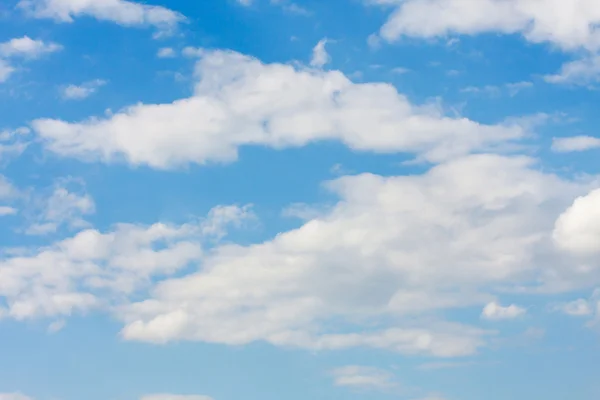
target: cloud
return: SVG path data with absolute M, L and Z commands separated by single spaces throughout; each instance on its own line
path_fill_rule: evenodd
M 198 79 L 194 96 L 166 104 L 137 104 L 106 118 L 94 118 L 74 123 L 53 119 L 37 119 L 31 124 L 47 149 L 57 154 L 89 161 L 126 162 L 132 165 L 148 165 L 155 168 L 172 169 L 191 163 L 200 164 L 235 161 L 241 146 L 265 146 L 273 148 L 297 147 L 320 141 L 337 140 L 354 150 L 387 153 L 403 152 L 417 153 L 419 160 L 437 162 L 477 151 L 491 150 L 509 141 L 521 139 L 528 131 L 516 121 L 492 125 L 483 125 L 465 118 L 446 116 L 436 105 L 414 105 L 390 84 L 380 83 L 354 84 L 340 72 L 298 68 L 281 64 L 264 64 L 257 60 L 234 52 L 200 50 L 193 53 L 202 56 L 195 69 Z
M 4 60 L 0 59 L 0 83 L 2 83 L 6 81 L 12 74 L 15 70 L 15 68 L 11 66 Z
M 0 400 L 32 400 L 31 398 L 20 393 L 0 393 Z
M 321 39 L 313 49 L 312 59 L 311 60 L 310 65 L 318 68 L 322 68 L 325 65 L 331 62 L 331 58 L 327 51 L 325 47 L 327 43 L 327 39 Z
M 562 304 L 556 307 L 556 309 L 568 315 L 573 316 L 588 316 L 593 314 L 594 312 L 593 308 L 589 301 L 584 299 L 579 299 L 566 303 Z
M 597 189 L 584 196 L 578 197 L 573 203 L 556 221 L 553 237 L 557 245 L 566 251 L 580 255 L 595 255 L 600 253 L 600 189 Z
M 18 191 L 8 179 L 2 175 L 0 175 L 0 199 L 3 200 L 13 198 L 18 195 Z
M 483 94 L 487 95 L 491 97 L 497 97 L 504 93 L 505 93 L 512 97 L 516 95 L 521 91 L 525 89 L 533 87 L 533 82 L 523 81 L 522 82 L 508 83 L 501 86 L 492 85 L 488 85 L 481 87 L 475 86 L 471 86 L 461 89 L 461 92 L 466 93 L 479 94 Z
M 75 85 L 71 84 L 61 88 L 60 92 L 63 99 L 70 100 L 82 100 L 90 96 L 96 92 L 100 87 L 104 86 L 107 82 L 104 80 L 98 79 L 86 82 L 80 85 Z
M 174 49 L 170 47 L 163 47 L 158 50 L 157 55 L 158 58 L 172 58 L 176 56 L 176 53 Z
M 575 152 L 588 150 L 593 149 L 600 148 L 600 138 L 593 137 L 589 136 L 576 136 L 572 137 L 554 138 L 552 145 L 552 150 L 556 152 Z
M 0 43 L 0 57 L 8 58 L 11 57 L 21 57 L 33 59 L 38 58 L 45 54 L 56 52 L 62 50 L 62 46 L 53 42 L 47 43 L 40 40 L 34 40 L 25 35 L 24 37 L 12 39 L 6 42 Z
M 14 215 L 19 211 L 13 207 L 5 206 L 0 206 L 0 217 L 5 216 Z
M 337 386 L 344 386 L 354 388 L 384 390 L 396 386 L 393 375 L 387 371 L 372 367 L 358 366 L 353 365 L 337 368 L 331 371 L 334 378 L 334 384 Z
M 586 85 L 599 82 L 600 80 L 600 55 L 591 54 L 581 59 L 569 62 L 563 65 L 559 73 L 552 75 L 548 75 L 544 77 L 547 82 L 557 84 L 563 84 Z
M 6 82 L 9 78 L 17 69 L 8 62 L 7 59 L 12 58 L 36 59 L 41 57 L 46 54 L 54 53 L 63 49 L 61 45 L 51 42 L 48 43 L 41 40 L 34 40 L 26 36 L 19 38 L 14 38 L 6 42 L 0 43 L 0 83 Z
M 277 345 L 317 349 L 338 349 L 361 346 L 387 349 L 405 354 L 429 354 L 440 358 L 473 354 L 486 343 L 487 332 L 468 326 L 420 320 L 447 310 L 486 305 L 493 300 L 493 286 L 523 288 L 524 282 L 537 282 L 530 292 L 564 291 L 600 281 L 600 266 L 596 262 L 591 269 L 578 269 L 578 260 L 559 256 L 552 240 L 553 221 L 579 195 L 588 191 L 593 182 L 571 181 L 538 171 L 534 161 L 525 157 L 505 157 L 494 155 L 474 155 L 438 165 L 424 175 L 389 177 L 366 174 L 342 177 L 326 184 L 341 200 L 329 211 L 296 229 L 281 233 L 271 240 L 249 246 L 229 245 L 216 248 L 204 258 L 197 272 L 158 283 L 148 299 L 126 306 L 121 317 L 126 324 L 122 334 L 127 339 L 161 343 L 177 340 L 189 340 L 238 345 L 259 340 Z M 521 313 L 520 308 L 496 306 L 490 316 L 512 316 Z M 367 330 L 362 321 L 369 321 Z
M 379 35 L 387 41 L 395 41 L 405 36 L 422 38 L 445 37 L 455 34 L 474 35 L 486 33 L 519 34 L 532 43 L 549 43 L 565 50 L 575 50 L 583 48 L 593 51 L 600 48 L 600 13 L 595 0 L 480 0 L 476 1 L 452 0 L 410 0 L 400 1 L 369 1 L 381 5 L 396 5 L 395 10 L 380 30 Z
M 483 319 L 494 320 L 514 319 L 521 316 L 527 313 L 525 309 L 516 305 L 510 305 L 505 307 L 495 302 L 491 302 L 486 305 L 483 310 L 481 315 Z
M 63 179 L 56 184 L 51 195 L 47 198 L 40 200 L 40 211 L 35 222 L 26 229 L 26 233 L 32 235 L 45 235 L 51 233 L 55 233 L 61 226 L 65 226 L 71 229 L 85 227 L 88 223 L 82 218 L 86 215 L 95 213 L 95 204 L 92 198 L 85 191 L 82 183 L 72 179 Z
M 157 6 L 126 0 L 89 0 L 85 1 L 73 0 L 20 0 L 17 6 L 27 12 L 29 16 L 41 19 L 52 19 L 57 22 L 70 23 L 76 18 L 83 17 L 91 17 L 103 21 L 110 21 L 123 26 L 151 26 L 166 34 L 176 28 L 179 23 L 185 21 L 185 17 L 177 12 L 161 6 Z
M 222 224 L 235 227 L 236 221 L 232 218 L 222 218 L 222 212 L 216 211 L 202 219 L 181 225 L 170 225 L 159 223 L 148 226 L 128 224 L 118 224 L 112 230 L 103 233 L 93 229 L 83 230 L 71 237 L 38 249 L 6 249 L 0 255 L 0 299 L 4 299 L 8 307 L 3 316 L 20 320 L 43 317 L 67 316 L 96 309 L 111 310 L 126 301 L 127 297 L 151 285 L 151 277 L 164 277 L 179 271 L 193 262 L 198 262 L 204 254 L 203 246 L 207 239 L 214 240 L 214 232 L 222 232 L 222 228 L 215 228 Z M 240 218 L 244 217 L 243 213 L 230 213 Z
M 148 394 L 150 395 L 145 395 L 140 398 L 140 400 L 213 400 L 211 397 L 202 395 L 187 395 L 165 394 Z

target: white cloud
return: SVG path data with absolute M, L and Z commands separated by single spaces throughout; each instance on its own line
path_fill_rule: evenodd
M 491 302 L 486 305 L 483 310 L 481 315 L 483 319 L 496 320 L 513 319 L 522 316 L 527 313 L 525 309 L 516 305 L 510 305 L 505 307 L 495 302 Z
M 567 50 L 575 50 L 581 48 L 596 50 L 600 48 L 600 11 L 595 0 L 481 0 L 475 1 L 453 0 L 425 0 L 387 1 L 370 1 L 375 4 L 398 5 L 380 31 L 380 36 L 389 41 L 394 41 L 404 36 L 425 38 L 444 37 L 454 34 L 474 35 L 483 33 L 522 34 L 525 39 L 534 43 L 546 42 Z
M 41 200 L 41 208 L 40 213 L 33 224 L 27 228 L 26 233 L 32 235 L 43 235 L 56 232 L 62 226 L 66 226 L 71 229 L 76 228 L 81 228 L 87 225 L 83 217 L 95 213 L 95 205 L 93 199 L 80 187 L 70 190 L 69 186 L 74 183 L 78 186 L 82 186 L 80 182 L 76 181 L 72 180 L 62 180 L 55 186 L 51 195 L 47 198 Z
M 312 57 L 310 63 L 310 65 L 315 67 L 320 68 L 331 62 L 331 58 L 326 49 L 326 45 L 328 41 L 327 39 L 321 39 L 313 49 Z
M 18 195 L 18 191 L 7 178 L 2 175 L 0 175 L 0 199 L 7 199 L 12 198 Z
M 37 58 L 45 54 L 56 52 L 62 50 L 62 46 L 58 44 L 50 42 L 50 43 L 43 42 L 42 40 L 34 40 L 27 36 L 20 38 L 15 38 L 6 42 L 0 43 L 0 56 L 5 58 L 14 57 Z
M 62 46 L 58 44 L 51 42 L 48 43 L 41 40 L 34 40 L 27 36 L 19 38 L 14 38 L 8 41 L 0 43 L 0 83 L 6 82 L 9 78 L 17 69 L 6 60 L 9 58 L 17 58 L 34 59 L 39 58 L 44 55 L 62 50 Z
M 3 216 L 14 215 L 16 214 L 18 210 L 13 207 L 5 206 L 0 206 L 0 217 Z
M 436 162 L 478 151 L 490 150 L 526 135 L 526 129 L 517 120 L 496 125 L 483 125 L 465 118 L 446 116 L 437 105 L 414 105 L 390 84 L 378 83 L 354 84 L 338 71 L 323 71 L 278 64 L 264 64 L 257 60 L 234 52 L 185 49 L 201 57 L 196 70 L 199 79 L 194 96 L 166 104 L 135 105 L 106 118 L 93 118 L 76 123 L 50 119 L 40 119 L 32 122 L 32 126 L 48 149 L 60 155 L 107 162 L 125 161 L 133 165 L 147 165 L 157 168 L 174 168 L 191 163 L 230 162 L 236 159 L 240 146 L 266 146 L 275 148 L 298 147 L 315 141 L 338 140 L 354 150 L 389 153 L 396 152 L 416 153 L 420 159 Z
M 0 299 L 4 298 L 8 308 L 3 316 L 21 320 L 39 317 L 65 316 L 98 308 L 112 309 L 127 300 L 127 296 L 151 285 L 151 277 L 164 277 L 179 271 L 193 262 L 198 262 L 204 253 L 203 246 L 207 233 L 211 239 L 220 229 L 210 229 L 206 232 L 205 226 L 215 227 L 220 223 L 236 226 L 232 218 L 222 218 L 219 212 L 213 212 L 205 219 L 178 226 L 158 223 L 148 226 L 125 224 L 116 225 L 111 231 L 104 233 L 91 229 L 81 231 L 72 237 L 39 249 L 17 249 L 0 253 Z M 243 213 L 236 213 L 241 219 Z
M 600 189 L 596 189 L 587 194 L 576 199 L 573 203 L 556 221 L 553 237 L 558 246 L 567 251 L 575 254 L 584 255 L 594 255 L 600 253 Z
M 159 283 L 148 298 L 123 309 L 124 338 L 161 343 L 180 339 L 231 344 L 242 344 L 260 340 L 275 344 L 315 349 L 337 349 L 360 346 L 388 349 L 406 354 L 425 354 L 448 357 L 472 354 L 486 342 L 486 332 L 469 327 L 426 322 L 415 318 L 446 310 L 488 304 L 493 298 L 490 287 L 498 286 L 522 288 L 525 282 L 540 282 L 531 291 L 558 291 L 581 287 L 600 281 L 600 267 L 578 271 L 576 259 L 558 257 L 552 241 L 553 221 L 579 194 L 589 191 L 590 183 L 568 181 L 539 171 L 531 159 L 520 157 L 510 158 L 492 155 L 476 155 L 445 163 L 420 176 L 384 177 L 367 174 L 336 179 L 327 185 L 340 197 L 339 203 L 328 212 L 296 229 L 281 233 L 271 240 L 250 246 L 229 245 L 215 249 L 204 259 L 197 273 Z M 522 313 L 521 308 L 497 306 L 490 315 L 507 317 Z M 340 333 L 332 320 L 342 324 L 344 333 Z M 360 322 L 369 320 L 368 331 Z M 384 322 L 393 316 L 394 323 Z
M 588 316 L 593 314 L 594 312 L 592 305 L 588 300 L 583 299 L 579 299 L 566 303 L 557 306 L 557 310 L 558 310 L 568 315 L 573 316 Z
M 569 62 L 563 65 L 559 73 L 552 75 L 548 75 L 543 78 L 548 82 L 558 84 L 564 84 L 587 85 L 592 83 L 596 83 L 600 81 L 600 55 L 590 55 L 578 60 Z
M 104 86 L 107 82 L 104 80 L 98 79 L 86 82 L 80 85 L 75 85 L 71 84 L 61 88 L 60 90 L 62 98 L 69 100 L 82 100 L 90 96 L 96 92 L 100 87 Z
M 600 148 L 600 138 L 593 137 L 589 136 L 576 136 L 572 137 L 554 138 L 552 145 L 552 150 L 558 152 L 572 152 L 583 151 L 593 149 Z
M 338 368 L 331 371 L 334 378 L 334 384 L 337 386 L 344 386 L 353 388 L 370 389 L 376 389 L 381 390 L 390 388 L 396 386 L 396 382 L 394 381 L 394 377 L 390 372 L 376 368 L 370 367 L 352 365 Z
M 237 0 L 238 3 L 244 6 L 248 6 L 252 5 L 253 1 L 254 0 Z
M 62 330 L 66 325 L 66 321 L 64 320 L 58 320 L 53 322 L 48 326 L 47 331 L 47 332 L 51 334 L 56 333 Z
M 31 398 L 20 393 L 0 393 L 0 400 L 32 400 Z
M 157 53 L 157 57 L 162 58 L 172 58 L 176 56 L 176 53 L 174 49 L 170 47 L 163 47 L 165 48 L 160 48 Z
M 84 1 L 76 0 L 20 0 L 18 6 L 24 10 L 32 17 L 43 19 L 52 19 L 58 22 L 72 23 L 75 18 L 87 16 L 103 21 L 110 21 L 125 26 L 152 26 L 166 34 L 176 28 L 178 24 L 184 21 L 185 17 L 177 12 L 161 6 L 148 5 L 143 3 L 124 0 L 88 0 Z
M 15 68 L 11 66 L 4 60 L 0 59 L 0 83 L 2 83 L 6 81 L 12 74 L 15 70 Z
M 145 395 L 140 398 L 140 400 L 213 400 L 211 397 L 202 395 L 188 395 L 166 394 L 148 394 L 150 395 Z

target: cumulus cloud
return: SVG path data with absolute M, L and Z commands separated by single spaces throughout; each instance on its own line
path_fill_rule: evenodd
M 157 57 L 160 58 L 172 58 L 176 56 L 176 53 L 174 49 L 170 47 L 163 47 L 165 48 L 160 48 L 157 52 Z
M 556 309 L 568 315 L 573 316 L 587 316 L 592 315 L 594 311 L 592 305 L 588 300 L 582 299 L 578 299 L 573 301 L 566 303 L 561 304 L 556 307 Z
M 8 58 L 11 57 L 38 58 L 42 55 L 62 50 L 63 46 L 52 42 L 47 43 L 41 40 L 34 40 L 27 36 L 20 38 L 15 38 L 3 43 L 0 43 L 0 57 Z
M 281 233 L 271 240 L 250 246 L 230 245 L 214 249 L 204 260 L 199 272 L 162 282 L 155 287 L 149 299 L 134 303 L 123 309 L 124 338 L 160 343 L 182 339 L 231 344 L 241 344 L 262 340 L 275 344 L 316 349 L 337 349 L 360 346 L 388 349 L 406 354 L 426 354 L 448 357 L 472 354 L 484 344 L 488 333 L 468 326 L 421 322 L 413 318 L 445 310 L 488 304 L 494 298 L 485 288 L 510 285 L 521 287 L 522 282 L 541 282 L 534 290 L 566 290 L 587 285 L 600 279 L 598 267 L 577 271 L 576 260 L 558 257 L 551 238 L 554 220 L 580 193 L 585 193 L 591 183 L 571 182 L 536 170 L 533 160 L 523 157 L 476 155 L 444 163 L 419 176 L 384 177 L 368 174 L 342 177 L 327 184 L 341 199 L 330 211 L 307 222 L 300 228 Z M 495 305 L 491 317 L 508 317 L 523 313 L 520 308 Z M 345 333 L 339 333 L 332 321 L 343 323 Z M 365 330 L 361 322 L 368 319 L 370 328 Z M 393 316 L 395 323 L 383 323 Z
M 8 206 L 0 206 L 0 217 L 3 216 L 13 215 L 17 213 L 18 212 L 16 208 Z
M 331 62 L 331 58 L 326 49 L 326 45 L 328 41 L 327 39 L 321 39 L 313 49 L 312 59 L 311 57 L 310 65 L 316 67 L 321 68 L 330 62 Z
M 88 97 L 97 92 L 98 89 L 108 83 L 104 80 L 100 79 L 94 79 L 96 80 L 89 81 L 79 85 L 70 84 L 61 88 L 60 91 L 62 98 L 68 100 L 82 100 Z
M 479 151 L 495 149 L 508 141 L 520 139 L 527 132 L 521 123 L 513 121 L 492 125 L 484 125 L 466 118 L 448 117 L 435 105 L 414 105 L 391 85 L 382 83 L 354 84 L 340 72 L 299 68 L 281 64 L 263 64 L 259 60 L 233 52 L 188 49 L 201 57 L 196 68 L 198 79 L 194 96 L 166 104 L 137 104 L 106 118 L 92 118 L 78 123 L 52 119 L 39 119 L 32 122 L 32 126 L 48 150 L 64 156 L 108 162 L 124 161 L 133 165 L 147 165 L 157 168 L 173 168 L 190 163 L 229 162 L 236 160 L 240 146 L 265 146 L 275 148 L 296 147 L 319 141 L 338 140 L 354 150 L 385 153 L 400 152 L 416 153 L 419 159 L 437 162 Z
M 16 58 L 33 59 L 39 58 L 44 55 L 62 50 L 62 46 L 52 42 L 45 42 L 41 40 L 34 40 L 27 36 L 19 38 L 14 38 L 8 41 L 0 43 L 0 83 L 7 81 L 12 74 L 18 69 L 7 60 Z
M 380 36 L 391 42 L 404 36 L 425 38 L 444 37 L 454 34 L 474 35 L 484 33 L 521 34 L 527 40 L 534 43 L 549 43 L 566 50 L 575 50 L 581 48 L 596 50 L 600 48 L 600 13 L 595 0 L 480 0 L 472 2 L 460 0 L 411 0 L 403 1 L 371 0 L 370 3 L 396 6 L 395 10 L 380 30 Z
M 95 213 L 95 204 L 91 196 L 85 192 L 82 182 L 71 179 L 63 179 L 58 181 L 49 197 L 38 200 L 40 209 L 35 222 L 30 225 L 26 230 L 26 234 L 37 235 L 42 235 L 56 232 L 59 227 L 66 226 L 72 229 L 85 227 L 87 223 L 83 218 L 84 216 Z
M 513 319 L 522 316 L 527 313 L 525 309 L 516 305 L 503 306 L 495 302 L 491 302 L 486 305 L 483 310 L 481 316 L 485 319 L 492 320 L 496 320 Z
M 556 152 L 575 152 L 589 150 L 593 149 L 600 148 L 600 138 L 593 137 L 589 136 L 576 136 L 572 137 L 554 138 L 552 145 L 552 150 Z
M 558 246 L 567 251 L 575 254 L 584 255 L 594 255 L 600 253 L 600 189 L 596 189 L 587 194 L 576 199 L 573 203 L 556 221 L 553 237 Z
M 593 54 L 581 59 L 569 62 L 563 65 L 557 74 L 548 75 L 543 78 L 548 82 L 558 84 L 588 85 L 600 81 L 600 55 Z
M 18 6 L 26 12 L 31 17 L 43 19 L 51 19 L 58 22 L 69 23 L 73 22 L 75 18 L 84 17 L 92 17 L 102 21 L 110 21 L 125 26 L 151 26 L 156 28 L 160 31 L 166 33 L 176 28 L 178 24 L 184 21 L 185 17 L 177 12 L 161 6 L 150 5 L 138 2 L 123 0 L 90 0 L 86 1 L 72 0 L 20 0 Z
M 377 368 L 351 365 L 334 369 L 331 372 L 334 378 L 334 384 L 337 386 L 344 386 L 353 388 L 368 389 L 376 389 L 381 390 L 390 388 L 395 386 L 394 376 L 390 372 Z
M 170 225 L 159 223 L 148 226 L 125 224 L 116 225 L 112 230 L 103 233 L 93 229 L 86 229 L 71 237 L 39 249 L 6 249 L 0 256 L 0 299 L 4 299 L 8 307 L 4 312 L 4 316 L 20 320 L 41 317 L 52 317 L 65 316 L 98 308 L 112 309 L 126 300 L 127 296 L 151 285 L 151 277 L 163 277 L 174 273 L 194 262 L 198 262 L 204 253 L 203 246 L 206 237 L 205 226 L 214 227 L 220 224 L 234 225 L 232 218 L 217 217 L 217 222 L 212 221 L 216 212 L 203 219 L 182 225 Z M 207 234 L 212 235 L 216 230 L 211 228 Z M 237 213 L 238 217 L 243 219 L 244 213 Z

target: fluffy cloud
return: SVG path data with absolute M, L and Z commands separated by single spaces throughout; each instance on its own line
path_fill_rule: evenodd
M 587 316 L 592 315 L 594 311 L 592 306 L 588 300 L 583 299 L 579 299 L 566 303 L 562 304 L 556 307 L 556 309 L 568 315 L 573 316 Z
M 40 209 L 35 222 L 25 230 L 27 234 L 40 235 L 56 232 L 59 227 L 66 226 L 72 229 L 85 227 L 87 224 L 83 218 L 84 216 L 95 213 L 95 205 L 93 199 L 86 193 L 81 183 L 72 179 L 63 179 L 56 184 L 51 195 L 47 198 L 38 200 Z
M 575 137 L 554 138 L 552 145 L 552 150 L 556 152 L 570 152 L 583 151 L 598 148 L 600 148 L 600 138 L 593 137 L 589 136 L 573 136 Z
M 563 65 L 557 74 L 545 76 L 544 78 L 547 82 L 559 84 L 566 84 L 585 85 L 600 82 L 600 55 L 590 55 L 581 59 L 569 62 Z
M 168 32 L 174 29 L 181 22 L 185 20 L 184 16 L 177 12 L 161 6 L 155 6 L 133 1 L 121 0 L 88 0 L 84 1 L 74 0 L 20 0 L 18 6 L 23 9 L 31 16 L 35 18 L 53 19 L 58 22 L 73 22 L 75 18 L 86 16 L 95 18 L 104 21 L 110 21 L 125 26 L 153 26 L 163 32 Z
M 505 307 L 495 302 L 491 302 L 486 305 L 483 310 L 481 316 L 485 319 L 492 320 L 496 320 L 513 319 L 522 316 L 527 313 L 525 309 L 516 305 L 510 305 Z
M 600 253 L 600 189 L 596 189 L 588 194 L 577 198 L 572 205 L 560 216 L 556 222 L 554 232 L 554 239 L 560 248 L 570 252 L 581 255 L 594 255 Z
M 2 216 L 13 215 L 17 213 L 17 209 L 13 208 L 15 207 L 4 206 L 0 206 L 0 216 Z
M 164 281 L 154 288 L 149 299 L 132 304 L 122 310 L 124 338 L 154 342 L 165 342 L 181 339 L 232 344 L 240 344 L 263 340 L 274 344 L 319 349 L 334 349 L 363 346 L 394 350 L 406 354 L 428 354 L 445 357 L 472 354 L 485 343 L 486 332 L 466 326 L 418 320 L 443 310 L 488 304 L 494 287 L 512 285 L 522 288 L 523 282 L 539 282 L 531 290 L 555 291 L 584 286 L 600 279 L 599 264 L 594 268 L 578 269 L 575 260 L 558 257 L 552 239 L 553 222 L 578 194 L 587 192 L 591 183 L 566 181 L 556 176 L 539 172 L 530 158 L 475 155 L 444 163 L 419 176 L 384 177 L 367 174 L 343 177 L 329 183 L 328 187 L 341 197 L 339 203 L 328 212 L 266 242 L 249 246 L 228 245 L 216 248 L 204 259 L 198 273 Z M 369 330 L 363 328 L 363 321 L 369 321 Z M 501 307 L 495 314 L 506 314 Z
M 396 5 L 396 9 L 380 30 L 380 36 L 389 41 L 394 41 L 404 36 L 428 38 L 458 34 L 474 35 L 483 33 L 522 34 L 526 40 L 535 43 L 547 42 L 566 50 L 574 50 L 580 48 L 595 50 L 600 49 L 600 11 L 595 0 L 481 0 L 475 1 L 453 0 L 372 0 L 367 2 L 383 5 Z
M 372 367 L 356 366 L 347 366 L 333 369 L 331 372 L 334 378 L 334 384 L 337 386 L 344 386 L 353 388 L 370 389 L 387 389 L 396 385 L 393 375 L 387 371 Z
M 321 68 L 330 62 L 331 58 L 327 51 L 325 47 L 327 43 L 327 39 L 321 39 L 313 49 L 312 59 L 311 60 L 310 65 L 316 67 Z
M 525 133 L 523 127 L 514 122 L 497 125 L 483 125 L 465 118 L 448 118 L 434 105 L 415 106 L 391 85 L 382 83 L 354 84 L 340 72 L 297 68 L 280 64 L 264 64 L 257 60 L 234 52 L 196 50 L 202 57 L 197 66 L 196 72 L 199 79 L 194 96 L 167 104 L 135 105 L 107 118 L 93 118 L 77 123 L 48 119 L 38 119 L 31 124 L 48 149 L 60 155 L 107 162 L 124 161 L 134 165 L 144 164 L 157 168 L 172 168 L 189 163 L 228 162 L 236 159 L 239 146 L 266 146 L 276 148 L 302 146 L 315 141 L 338 140 L 353 149 L 363 151 L 417 153 L 420 159 L 436 162 L 501 145 L 507 141 L 521 138 Z
M 170 47 L 163 47 L 165 48 L 160 48 L 157 53 L 157 57 L 162 58 L 172 58 L 176 56 L 176 53 L 174 49 Z
M 150 226 L 123 224 L 117 225 L 112 231 L 104 233 L 91 229 L 81 231 L 74 236 L 38 250 L 18 249 L 5 249 L 0 255 L 0 299 L 4 299 L 8 308 L 1 314 L 20 320 L 37 317 L 67 315 L 100 307 L 112 307 L 126 300 L 127 296 L 150 285 L 152 277 L 166 276 L 176 272 L 193 262 L 198 262 L 203 254 L 203 240 L 223 231 L 223 225 L 234 225 L 247 216 L 248 212 L 226 213 L 229 217 L 223 217 L 223 212 L 217 210 L 204 219 L 188 224 L 175 226 L 158 223 Z
M 53 53 L 62 49 L 61 45 L 51 42 L 47 43 L 40 40 L 34 40 L 26 36 L 19 38 L 14 38 L 6 42 L 0 43 L 0 83 L 5 82 L 17 69 L 6 60 L 12 58 L 16 58 L 35 59 L 40 57 L 45 54 Z
M 61 88 L 60 93 L 63 98 L 69 100 L 82 100 L 90 96 L 96 92 L 100 87 L 104 86 L 107 82 L 104 80 L 96 79 L 91 81 L 85 82 L 81 85 L 77 85 L 71 84 Z
M 0 43 L 0 56 L 5 58 L 14 57 L 37 58 L 45 54 L 52 53 L 61 50 L 62 46 L 53 42 L 48 43 L 38 40 L 34 40 L 27 36 L 20 38 L 15 38 L 3 43 Z

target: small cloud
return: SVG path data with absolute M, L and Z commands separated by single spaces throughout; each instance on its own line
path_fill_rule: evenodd
M 313 49 L 312 60 L 311 58 L 310 65 L 314 67 L 321 68 L 325 65 L 331 61 L 331 57 L 327 52 L 325 47 L 328 42 L 328 39 L 321 39 Z
M 523 82 L 509 83 L 505 85 L 505 86 L 509 92 L 509 96 L 514 96 L 524 89 L 527 89 L 533 87 L 533 83 L 529 81 L 521 81 Z
M 552 148 L 553 151 L 562 153 L 571 152 L 577 152 L 600 148 L 600 138 L 593 137 L 589 136 L 572 136 L 574 137 L 555 138 L 553 139 Z
M 8 216 L 17 214 L 18 210 L 15 208 L 7 206 L 0 206 L 0 217 L 4 216 Z
M 63 99 L 68 100 L 82 100 L 90 96 L 96 92 L 100 87 L 104 86 L 107 82 L 105 80 L 97 79 L 92 81 L 86 82 L 80 85 L 75 85 L 71 84 L 62 88 L 61 89 L 61 95 Z
M 203 48 L 197 47 L 187 46 L 189 47 L 185 47 L 182 51 L 182 55 L 189 58 L 194 58 L 201 57 L 205 54 L 205 50 Z
M 405 74 L 409 72 L 411 72 L 411 70 L 407 68 L 401 67 L 396 67 L 391 70 L 392 73 L 402 75 L 400 74 Z
M 392 388 L 397 385 L 392 374 L 388 372 L 377 368 L 352 365 L 350 366 L 341 367 L 331 371 L 334 378 L 334 384 L 337 386 L 342 386 L 363 389 L 373 389 L 380 390 Z
M 57 320 L 59 321 L 55 321 L 50 324 L 47 329 L 47 332 L 51 334 L 56 333 L 63 329 L 66 325 L 66 321 L 64 320 Z
M 0 43 L 0 56 L 7 58 L 12 57 L 20 57 L 33 59 L 41 57 L 42 55 L 51 53 L 62 50 L 62 46 L 56 43 L 52 42 L 47 43 L 41 40 L 34 40 L 27 36 L 20 38 L 15 38 L 3 43 Z
M 176 55 L 176 53 L 174 49 L 170 47 L 163 47 L 165 48 L 160 48 L 157 52 L 157 57 L 160 58 L 174 58 Z
M 495 302 L 491 302 L 485 306 L 482 312 L 481 317 L 488 320 L 501 320 L 514 319 L 523 315 L 526 314 L 526 310 L 523 308 L 516 305 L 512 305 L 505 307 Z
M 555 310 L 559 311 L 567 315 L 580 317 L 585 316 L 591 316 L 594 312 L 593 308 L 589 301 L 583 299 L 579 299 L 574 301 L 566 303 L 561 304 L 555 307 Z

